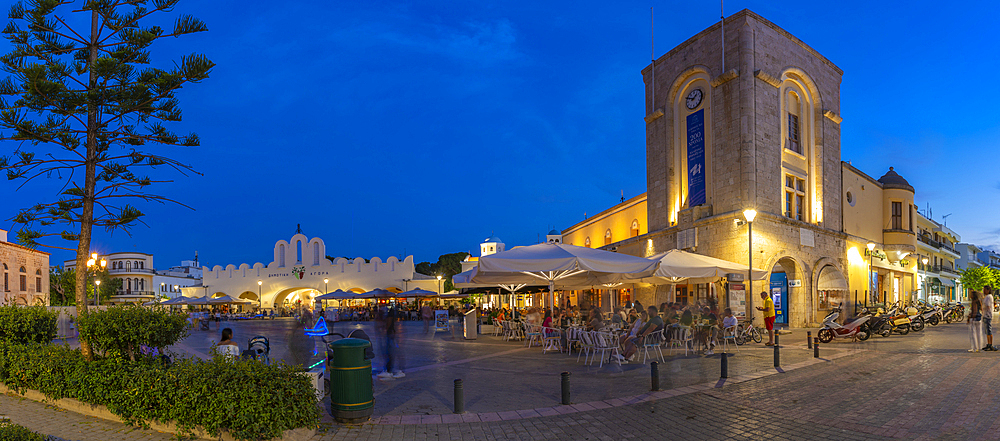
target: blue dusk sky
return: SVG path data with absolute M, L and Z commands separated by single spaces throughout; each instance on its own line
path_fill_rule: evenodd
M 199 254 L 204 265 L 270 262 L 274 241 L 290 238 L 299 223 L 307 236 L 323 238 L 331 256 L 365 257 L 413 254 L 417 261 L 435 261 L 441 253 L 477 250 L 479 242 L 494 232 L 510 246 L 534 243 L 552 228 L 562 229 L 646 189 L 643 68 L 650 63 L 650 6 L 654 7 L 657 57 L 719 20 L 719 2 L 537 2 L 266 2 L 186 0 L 172 14 L 190 13 L 206 21 L 210 31 L 155 44 L 152 62 L 165 67 L 184 54 L 200 51 L 218 64 L 208 81 L 183 88 L 179 96 L 185 119 L 170 128 L 200 134 L 202 147 L 161 150 L 204 173 L 159 186 L 158 192 L 192 207 L 138 203 L 148 216 L 130 234 L 95 230 L 94 249 L 101 252 L 134 251 L 153 253 L 160 269 Z M 953 9 L 938 2 L 868 1 L 818 2 L 728 1 L 726 16 L 748 7 L 807 43 L 845 71 L 841 88 L 842 158 L 877 179 L 892 166 L 915 187 L 918 205 L 959 233 L 963 240 L 985 246 L 1000 246 L 1000 176 L 995 172 L 1000 153 L 1000 83 L 991 78 L 1000 70 L 1000 41 L 994 36 L 1000 1 L 965 2 Z M 56 178 L 23 187 L 3 180 L 0 219 L 11 218 L 19 207 L 54 198 Z M 53 265 L 73 256 L 67 251 L 53 251 Z M 0 228 L 17 228 L 5 219 Z

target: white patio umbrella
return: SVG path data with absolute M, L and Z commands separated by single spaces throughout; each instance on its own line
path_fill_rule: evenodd
M 357 293 L 345 291 L 338 289 L 338 290 L 315 297 L 314 300 L 343 300 L 354 299 Z
M 182 305 L 187 304 L 186 302 L 192 298 L 181 296 L 178 297 L 174 298 L 164 301 L 159 304 L 164 305 Z
M 460 288 L 480 288 L 497 286 L 505 290 L 509 291 L 510 304 L 513 309 L 514 300 L 514 293 L 528 285 L 527 283 L 507 283 L 485 284 L 480 284 L 472 282 L 472 278 L 478 273 L 478 265 L 469 270 L 455 275 L 452 278 L 453 285 Z
M 657 285 L 671 285 L 670 298 L 673 298 L 676 285 L 681 282 L 708 283 L 714 282 L 730 273 L 747 274 L 748 266 L 720 259 L 675 249 L 649 257 L 660 262 L 660 266 L 652 276 L 642 279 L 642 282 Z M 753 268 L 752 272 L 753 280 L 766 280 L 768 272 Z
M 556 285 L 577 286 L 597 285 L 638 279 L 652 275 L 659 265 L 659 261 L 590 248 L 558 243 L 543 243 L 534 245 L 516 248 L 480 258 L 477 273 L 470 280 L 475 283 L 511 284 L 529 284 L 544 281 L 548 283 L 550 310 L 554 308 L 554 290 Z
M 216 298 L 208 299 L 208 304 L 241 304 L 252 303 L 248 300 L 232 298 L 232 297 L 228 295 L 224 295 Z
M 430 291 L 418 288 L 417 288 L 397 294 L 397 296 L 402 297 L 436 297 L 440 294 Z

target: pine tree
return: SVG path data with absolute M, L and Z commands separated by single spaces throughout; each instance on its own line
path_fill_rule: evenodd
M 214 64 L 200 53 L 183 57 L 168 70 L 151 66 L 150 46 L 159 39 L 206 31 L 206 24 L 186 14 L 175 18 L 172 30 L 144 24 L 154 14 L 171 12 L 179 0 L 33 0 L 16 2 L 9 10 L 10 23 L 1 31 L 14 49 L 0 58 L 0 65 L 10 75 L 0 81 L 0 139 L 15 145 L 12 155 L 0 157 L 0 169 L 5 171 L 9 180 L 23 180 L 19 188 L 41 176 L 65 178 L 60 194 L 19 211 L 13 219 L 21 228 L 16 234 L 17 242 L 30 247 L 72 248 L 37 242 L 52 235 L 76 243 L 76 306 L 79 314 L 86 314 L 86 267 L 94 227 L 128 232 L 144 215 L 128 201 L 177 202 L 150 192 L 150 185 L 167 181 L 148 176 L 152 169 L 167 168 L 185 175 L 196 172 L 190 166 L 157 153 L 167 146 L 199 146 L 197 135 L 176 136 L 162 124 L 181 121 L 181 110 L 175 93 L 186 84 L 206 80 Z M 85 355 L 92 356 L 88 342 L 80 341 Z

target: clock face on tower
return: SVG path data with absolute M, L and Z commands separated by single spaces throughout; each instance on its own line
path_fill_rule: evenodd
M 686 106 L 690 111 L 696 108 L 702 103 L 703 94 L 702 90 L 696 88 L 689 93 L 686 98 Z

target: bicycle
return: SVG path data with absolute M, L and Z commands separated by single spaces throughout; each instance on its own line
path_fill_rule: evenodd
M 762 343 L 762 331 L 753 325 L 754 316 L 750 315 L 746 322 L 742 322 L 737 325 L 735 340 L 737 345 L 742 345 L 751 340 L 757 343 Z

